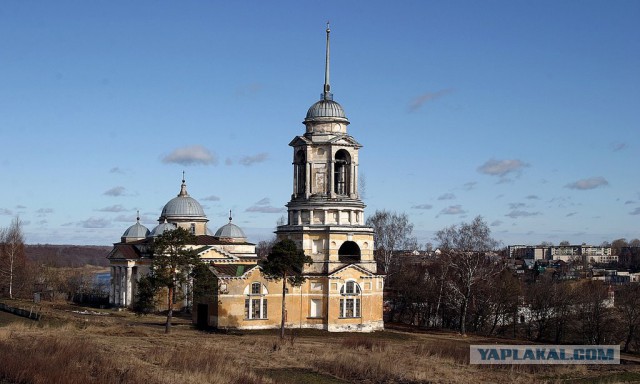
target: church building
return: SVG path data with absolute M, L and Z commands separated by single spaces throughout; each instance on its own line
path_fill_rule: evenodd
M 277 227 L 277 240 L 291 239 L 314 261 L 302 271 L 307 280 L 299 287 L 288 287 L 285 321 L 288 328 L 313 328 L 331 331 L 359 331 L 368 332 L 383 329 L 383 297 L 384 275 L 378 274 L 374 256 L 373 229 L 365 225 L 364 208 L 358 189 L 358 151 L 362 147 L 347 131 L 349 121 L 341 105 L 334 100 L 330 87 L 330 31 L 327 25 L 326 43 L 325 81 L 321 99 L 310 107 L 303 122 L 306 130 L 289 143 L 293 150 L 293 190 L 287 206 L 287 223 Z M 162 232 L 180 226 L 196 234 L 197 244 L 190 245 L 209 266 L 215 283 L 212 294 L 191 304 L 187 293 L 183 306 L 192 308 L 194 323 L 221 328 L 250 329 L 279 328 L 281 319 L 282 282 L 267 280 L 262 274 L 254 244 L 248 243 L 243 231 L 230 221 L 212 234 L 207 227 L 208 220 L 200 204 L 188 195 L 184 179 L 179 195 L 166 204 L 154 229 L 150 231 L 138 222 L 127 229 L 110 254 L 112 284 L 110 302 L 116 306 L 130 306 L 135 293 L 135 283 L 142 273 L 148 273 L 151 260 L 148 251 L 150 242 Z

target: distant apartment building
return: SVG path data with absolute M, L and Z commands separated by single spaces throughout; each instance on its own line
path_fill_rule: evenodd
M 614 255 L 611 247 L 601 246 L 594 246 L 584 244 L 580 245 L 539 246 L 514 245 L 509 246 L 509 258 L 519 258 L 527 260 L 559 260 L 565 262 L 574 262 L 603 263 L 618 262 L 618 255 Z

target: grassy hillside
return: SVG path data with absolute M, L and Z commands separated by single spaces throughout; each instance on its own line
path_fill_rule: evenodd
M 559 382 L 566 383 L 640 381 L 640 366 L 629 365 L 611 366 L 510 366 L 498 367 L 472 366 L 468 364 L 468 347 L 469 343 L 492 342 L 484 339 L 443 333 L 434 334 L 388 331 L 362 335 L 329 333 L 316 331 L 298 331 L 281 344 L 273 331 L 231 333 L 227 334 L 202 332 L 192 328 L 188 318 L 177 318 L 173 333 L 167 336 L 163 332 L 163 316 L 137 317 L 127 312 L 102 311 L 103 315 L 92 312 L 83 315 L 71 312 L 76 308 L 58 304 L 44 309 L 43 324 L 18 322 L 0 327 L 0 381 L 32 383 L 197 383 L 479 383 L 487 382 L 504 383 Z

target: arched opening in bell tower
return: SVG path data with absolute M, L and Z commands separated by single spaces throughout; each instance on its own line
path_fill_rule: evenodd
M 344 262 L 359 262 L 361 259 L 361 252 L 359 247 L 356 242 L 350 241 L 345 241 L 340 247 L 338 251 L 339 261 Z
M 334 182 L 334 192 L 339 195 L 348 195 L 350 192 L 350 181 L 351 177 L 350 173 L 351 165 L 351 157 L 348 151 L 342 149 L 337 151 L 335 157 Z
M 305 194 L 306 190 L 306 156 L 304 150 L 297 150 L 295 157 L 295 164 L 294 162 L 296 181 L 296 189 L 295 194 L 299 196 Z

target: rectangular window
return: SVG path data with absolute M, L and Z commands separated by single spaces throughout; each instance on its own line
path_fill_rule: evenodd
M 360 299 L 355 299 L 355 304 L 354 317 L 359 317 L 361 316 L 360 311 Z
M 251 294 L 261 294 L 261 284 L 259 283 L 253 283 L 251 286 Z
M 352 299 L 346 299 L 346 304 L 344 317 L 355 317 L 354 314 L 354 300 Z
M 323 287 L 323 284 L 320 282 L 312 282 L 311 285 L 311 290 L 314 291 L 322 291 Z
M 311 299 L 310 302 L 310 317 L 321 317 L 322 315 L 322 306 L 321 308 L 322 303 L 321 299 Z
M 245 299 L 245 318 L 250 319 L 250 301 L 249 299 Z
M 345 299 L 340 299 L 340 306 L 339 317 L 345 317 L 344 312 L 344 305 Z
M 252 314 L 251 318 L 254 319 L 259 319 L 261 318 L 260 313 L 261 305 L 260 304 L 261 299 L 257 298 L 259 299 L 251 299 L 252 303 L 252 309 L 251 314 Z
M 267 299 L 263 299 L 262 304 L 262 319 L 267 319 Z

